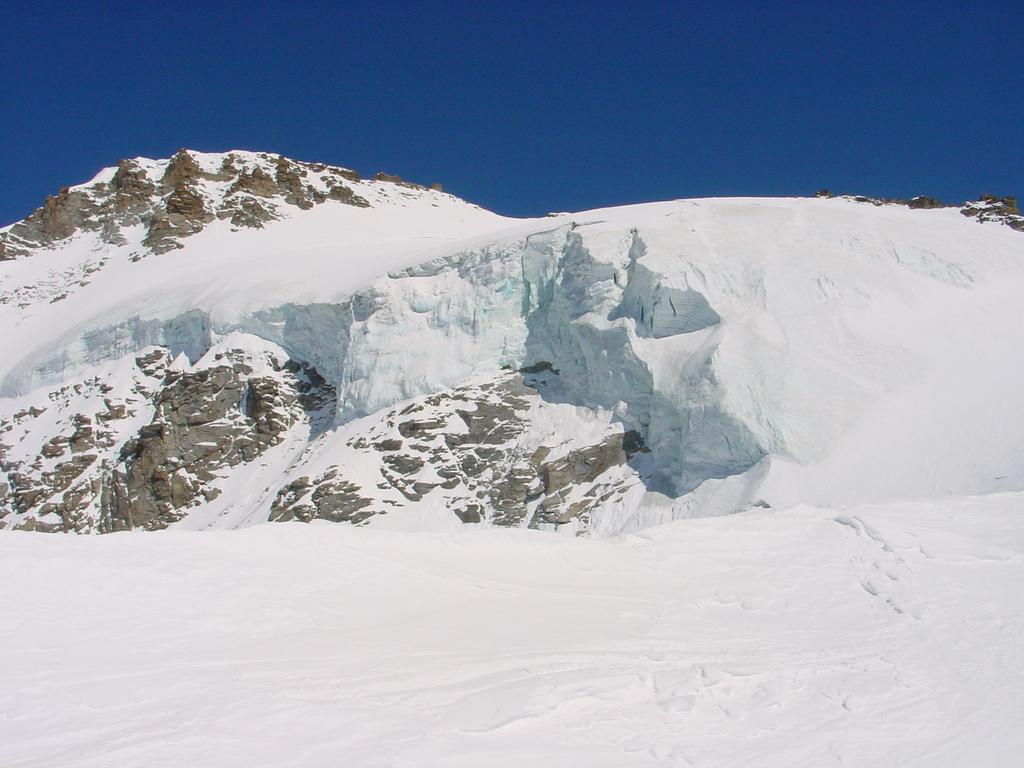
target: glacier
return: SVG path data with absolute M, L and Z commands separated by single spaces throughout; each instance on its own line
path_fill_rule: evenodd
M 83 448 L 69 458 L 56 451 L 101 410 L 71 390 L 102 375 L 106 393 L 136 412 L 156 414 L 157 392 L 140 411 L 129 405 L 138 372 L 111 374 L 159 348 L 180 375 L 208 370 L 212 354 L 244 356 L 250 369 L 268 353 L 278 363 L 267 379 L 287 389 L 285 364 L 313 371 L 334 399 L 329 424 L 297 416 L 273 457 L 210 468 L 195 496 L 152 525 L 234 527 L 272 519 L 273 498 L 307 487 L 306 507 L 330 467 L 380 514 L 358 520 L 364 525 L 444 527 L 461 519 L 450 514 L 517 455 L 525 475 L 514 515 L 498 514 L 485 498 L 477 523 L 549 527 L 605 535 L 679 518 L 725 514 L 757 506 L 835 505 L 1024 489 L 1024 408 L 1014 386 L 1024 369 L 1024 348 L 1017 297 L 1024 282 L 1024 237 L 998 222 L 973 220 L 950 208 L 927 210 L 841 198 L 679 200 L 520 220 L 503 218 L 437 190 L 337 171 L 358 206 L 330 198 L 332 171 L 253 152 L 133 161 L 133 183 L 148 185 L 137 208 L 171 206 L 183 189 L 204 208 L 164 253 L 147 251 L 146 214 L 130 220 L 110 239 L 106 209 L 113 168 L 75 190 L 98 212 L 75 232 L 0 264 L 3 292 L 0 385 L 4 423 L 20 440 L 7 448 L 8 485 L 1 525 L 49 530 L 104 530 L 104 492 L 118 472 L 131 469 L 123 430 L 102 451 Z M 500 415 L 508 444 L 479 443 L 472 460 L 490 463 L 482 476 L 461 467 L 455 488 L 405 454 L 356 459 L 360 430 L 395 431 L 400 410 L 434 395 L 485 408 L 489 386 L 529 388 L 522 412 Z M 602 480 L 582 466 L 574 477 L 587 503 L 552 487 L 547 457 L 573 453 L 618 468 Z M 253 179 L 267 181 L 261 202 L 273 216 L 249 228 L 232 219 Z M 443 411 L 445 447 L 425 441 L 417 449 L 440 462 L 457 455 L 458 407 Z M 237 426 L 232 440 L 256 428 L 241 399 L 222 415 Z M 49 407 L 63 415 L 34 420 L 15 415 Z M 387 460 L 408 472 L 388 487 Z M 418 483 L 422 491 L 396 496 L 385 509 L 384 496 Z M 614 457 L 605 448 L 609 429 L 620 435 Z M 194 467 L 167 469 L 192 478 Z M 74 490 L 74 511 L 63 500 Z

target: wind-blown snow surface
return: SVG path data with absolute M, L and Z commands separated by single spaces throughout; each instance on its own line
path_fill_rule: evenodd
M 832 510 L 803 507 L 672 523 L 620 538 L 600 540 L 516 530 L 409 533 L 328 525 L 262 525 L 241 531 L 124 533 L 101 537 L 58 537 L 20 532 L 0 535 L 0 763 L 7 768 L 182 766 L 402 766 L 781 767 L 1016 766 L 1024 749 L 1024 526 L 1024 494 L 994 495 Z

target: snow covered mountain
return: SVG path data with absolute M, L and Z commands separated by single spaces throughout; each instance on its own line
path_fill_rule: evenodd
M 320 519 L 381 527 L 446 529 L 469 523 L 613 534 L 679 518 L 718 515 L 753 506 L 842 505 L 941 495 L 1024 490 L 1024 321 L 1024 221 L 1011 198 L 986 198 L 956 209 L 919 197 L 908 204 L 847 197 L 681 200 L 520 220 L 501 217 L 450 195 L 384 174 L 367 181 L 351 170 L 250 152 L 207 154 L 183 150 L 168 160 L 130 159 L 48 199 L 38 211 L 0 233 L 0 527 L 48 531 L 102 532 L 138 528 L 234 528 L 267 521 Z

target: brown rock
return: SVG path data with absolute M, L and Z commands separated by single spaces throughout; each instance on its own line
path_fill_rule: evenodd
M 184 183 L 187 184 L 201 177 L 203 172 L 197 162 L 186 149 L 181 149 L 171 158 L 160 183 L 165 187 L 175 188 Z
M 259 167 L 250 172 L 243 172 L 239 174 L 238 178 L 229 189 L 229 194 L 244 192 L 261 197 L 269 198 L 277 195 L 277 183 L 274 178 Z
M 338 184 L 331 187 L 328 196 L 331 199 L 350 205 L 363 208 L 370 207 L 370 203 L 364 198 L 358 195 L 350 188 L 342 184 Z

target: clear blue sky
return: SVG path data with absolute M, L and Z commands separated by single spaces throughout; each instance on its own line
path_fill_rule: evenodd
M 448 190 L 503 213 L 519 215 L 688 196 L 811 194 L 820 187 L 889 197 L 925 193 L 956 201 L 985 191 L 1024 195 L 1024 2 L 913 3 L 545 2 L 176 3 L 134 2 L 31 3 L 7 0 L 0 19 L 0 224 L 23 217 L 64 184 L 77 183 L 124 156 L 167 156 L 183 145 L 204 150 L 261 149 L 354 167 L 364 173 L 386 170 L 423 182 L 441 181 Z

